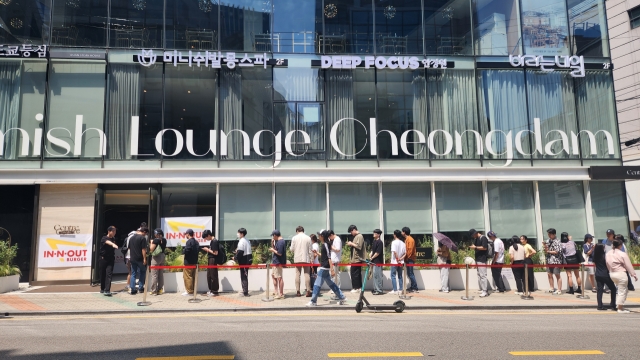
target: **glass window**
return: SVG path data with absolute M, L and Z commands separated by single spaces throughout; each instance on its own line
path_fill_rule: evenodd
M 533 183 L 529 182 L 488 182 L 487 185 L 491 230 L 495 231 L 501 239 L 508 239 L 515 235 L 517 236 L 524 235 L 531 238 L 537 238 L 534 200 Z
M 438 232 L 459 232 L 468 233 L 469 229 L 474 228 L 479 231 L 484 229 L 484 212 L 482 182 L 456 182 L 440 183 L 436 182 L 435 185 L 438 228 Z
M 272 184 L 220 184 L 219 212 L 220 216 L 219 226 L 220 226 L 219 236 L 221 240 L 237 240 L 237 230 L 242 227 L 246 228 L 247 232 L 246 238 L 250 240 L 263 239 L 269 239 L 273 228 L 272 189 Z
M 316 68 L 297 68 L 292 67 L 288 68 L 273 68 L 274 84 L 274 100 L 279 101 L 323 101 L 324 83 L 323 74 L 321 70 Z
M 49 44 L 49 26 L 51 6 L 51 0 L 24 0 L 20 1 L 14 0 L 2 0 L 0 3 L 0 21 L 2 24 L 0 27 L 0 44 Z
M 163 26 L 164 1 L 140 0 L 111 0 L 110 25 L 110 46 L 121 48 L 160 48 L 164 47 L 162 34 Z
M 591 202 L 594 225 L 594 229 L 596 238 L 604 238 L 607 229 L 614 229 L 618 234 L 622 234 L 627 238 L 629 222 L 627 215 L 626 194 L 624 182 L 610 181 L 590 181 L 590 185 Z
M 272 71 L 259 68 L 248 68 L 231 70 L 226 68 L 221 70 L 220 98 L 222 115 L 221 128 L 228 135 L 227 149 L 221 148 L 222 159 L 234 160 L 249 159 L 269 159 L 274 152 L 274 136 L 266 132 L 261 132 L 258 143 L 258 150 L 253 145 L 254 135 L 262 129 L 272 129 Z
M 273 27 L 272 52 L 297 53 L 314 53 L 318 52 L 318 36 L 322 34 L 322 0 L 309 1 L 287 0 L 272 0 L 273 4 Z
M 547 72 L 526 70 L 526 77 L 528 89 L 527 96 L 529 103 L 529 117 L 534 124 L 534 132 L 536 117 L 540 122 L 540 134 L 536 134 L 542 141 L 538 145 L 534 138 L 534 146 L 535 158 L 557 159 L 562 158 L 577 158 L 578 154 L 572 156 L 569 141 L 572 132 L 577 132 L 577 118 L 575 108 L 574 85 L 573 79 L 568 71 L 559 71 Z
M 549 228 L 556 228 L 558 236 L 562 232 L 567 232 L 572 235 L 574 240 L 580 240 L 587 232 L 586 216 L 583 186 L 582 182 L 539 182 L 538 188 L 540 200 L 542 223 L 544 232 Z
M 45 146 L 45 157 L 54 158 L 58 157 L 97 158 L 101 157 L 106 146 L 104 142 L 103 123 L 105 87 L 105 63 L 101 61 L 85 62 L 63 61 L 51 61 L 49 78 L 48 117 Z
M 379 200 L 379 193 L 378 184 L 374 183 L 353 183 L 347 184 L 333 183 L 329 185 L 329 194 L 330 202 L 329 206 L 330 214 L 330 227 L 337 234 L 346 234 L 347 230 L 350 225 L 356 225 L 361 233 L 366 234 L 371 234 L 373 230 L 380 227 Z
M 518 0 L 473 0 L 475 30 L 474 28 L 475 45 L 476 55 L 498 55 L 521 54 L 522 50 L 521 33 L 519 20 L 520 16 L 518 8 L 519 4 Z
M 166 25 L 167 42 L 166 47 L 171 49 L 208 50 L 214 50 L 218 49 L 218 1 L 212 0 L 166 0 Z
M 281 132 L 281 144 L 282 158 L 289 160 L 325 160 L 324 122 L 323 109 L 322 104 L 316 103 L 279 102 L 274 104 L 275 129 L 275 133 Z M 286 137 L 291 131 L 296 131 L 291 136 L 290 140 L 287 144 Z M 288 143 L 291 147 L 292 155 L 286 149 Z M 300 131 L 302 131 L 307 134 L 309 138 L 307 140 Z
M 587 71 L 584 78 L 575 78 L 576 90 L 579 128 L 581 132 L 580 137 L 582 157 L 604 159 L 620 157 L 620 150 L 613 90 L 612 77 L 611 73 L 607 71 Z M 595 138 L 592 142 L 591 133 Z M 590 135 L 584 131 L 591 131 Z
M 396 229 L 400 229 L 405 226 L 411 229 L 412 234 L 426 234 L 432 232 L 431 193 L 431 183 L 383 183 L 382 187 L 384 226 L 385 233 L 390 234 Z
M 426 54 L 449 55 L 463 55 L 472 54 L 471 18 L 469 1 L 465 0 L 434 0 L 424 2 L 425 51 Z
M 87 46 L 102 47 L 106 46 L 106 36 L 108 9 L 108 0 L 94 0 L 90 1 L 72 0 L 63 1 L 59 0 L 54 2 L 53 8 L 51 38 L 51 44 L 61 46 Z
M 295 230 L 297 226 L 304 226 L 306 234 L 313 234 L 327 226 L 326 200 L 326 186 L 324 183 L 314 184 L 296 183 L 298 184 L 276 184 L 276 228 L 280 230 L 284 239 L 289 239 L 296 234 Z
M 172 185 L 162 185 L 161 210 L 161 217 L 201 217 L 208 216 L 212 217 L 212 221 L 215 227 L 216 205 L 216 185 L 200 185 L 196 184 L 182 185 Z M 209 229 L 215 233 L 214 229 Z
M 571 30 L 572 42 L 572 53 L 579 55 L 598 57 L 605 57 L 609 56 L 609 49 L 606 17 L 604 0 L 568 0 L 569 25 Z
M 536 55 L 565 55 L 569 53 L 569 43 L 567 13 L 565 1 L 551 0 L 522 0 L 522 20 L 524 51 L 525 54 Z
M 333 0 L 331 1 L 325 1 L 323 10 L 324 28 L 324 34 L 320 35 L 320 42 L 325 48 L 321 52 L 329 54 L 343 53 L 366 54 L 373 53 L 373 14 L 371 1 L 349 0 Z
M 155 137 L 162 129 L 162 64 L 157 64 L 150 67 L 145 67 L 134 64 L 126 64 L 110 62 L 108 82 L 109 98 L 107 109 L 108 119 L 106 124 L 107 148 L 107 158 L 116 160 L 131 159 L 151 159 L 160 158 L 160 154 L 155 147 Z M 137 151 L 131 152 L 132 136 L 136 137 L 132 140 L 137 142 Z M 137 129 L 132 129 L 133 117 L 138 117 Z
M 184 65 L 173 66 L 166 63 L 165 70 L 165 100 L 164 129 L 176 129 L 180 135 L 166 132 L 163 137 L 163 146 L 166 157 L 177 159 L 212 159 L 216 150 L 216 144 L 212 139 L 211 131 L 216 130 L 218 114 L 217 98 L 217 70 L 209 67 L 191 67 Z M 183 143 L 186 148 L 182 148 Z
M 636 7 L 628 11 L 628 13 L 630 21 L 630 25 L 631 29 L 634 29 L 640 27 L 640 6 L 636 6 Z
M 34 143 L 36 135 L 36 129 L 43 129 L 43 120 L 45 97 L 46 61 L 8 60 L 0 60 L 0 132 L 4 137 L 3 141 L 4 147 L 0 142 L 0 159 L 24 159 L 31 158 L 36 159 L 40 158 L 41 151 L 37 151 Z M 17 130 L 6 131 L 10 129 L 21 129 L 25 131 Z
M 227 0 L 220 4 L 220 16 L 221 46 L 222 50 L 236 50 L 266 52 L 271 52 L 271 40 L 270 27 L 272 14 L 271 1 L 255 0 Z
M 422 18 L 420 18 L 421 6 L 421 0 L 375 0 L 375 17 L 377 54 L 423 54 Z

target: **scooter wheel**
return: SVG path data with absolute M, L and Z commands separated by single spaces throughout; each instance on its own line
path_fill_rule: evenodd
M 355 307 L 356 312 L 359 313 L 362 311 L 363 307 L 363 303 L 361 302 L 357 302 L 356 306 Z
M 398 313 L 402 313 L 405 308 L 405 303 L 402 301 L 398 300 L 393 304 L 395 307 L 395 311 Z

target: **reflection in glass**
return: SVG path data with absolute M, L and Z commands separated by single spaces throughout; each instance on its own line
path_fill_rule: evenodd
M 274 104 L 274 114 L 275 118 L 274 129 L 275 133 L 281 132 L 282 152 L 282 158 L 290 160 L 309 160 L 307 159 L 322 160 L 325 158 L 325 149 L 323 108 L 322 104 L 315 103 L 279 102 Z M 292 151 L 295 155 L 289 154 L 286 150 L 286 135 L 295 130 L 289 142 Z M 306 142 L 304 136 L 300 131 L 304 131 L 309 137 L 309 143 Z
M 324 48 L 319 49 L 321 53 L 334 54 L 344 53 L 363 54 L 373 53 L 373 18 L 372 5 L 370 1 L 350 0 L 331 0 L 324 3 L 323 15 L 324 23 L 324 34 L 319 35 L 320 43 Z
M 245 228 L 247 231 L 246 239 L 250 240 L 265 239 L 269 239 L 273 226 L 272 189 L 272 183 L 267 184 L 221 184 L 219 198 L 219 214 L 220 218 L 219 223 L 220 228 L 219 235 L 219 239 L 223 241 L 234 240 L 238 239 L 236 235 L 239 228 Z
M 318 49 L 318 36 L 322 34 L 322 19 L 323 13 L 322 4 L 322 0 L 308 0 L 304 1 L 294 0 L 272 0 L 273 4 L 273 27 L 272 52 L 297 53 L 315 53 Z
M 379 191 L 377 183 L 355 183 L 351 184 L 341 183 L 330 183 L 329 188 L 330 227 L 336 234 L 343 233 L 347 233 L 347 230 L 350 225 L 356 225 L 361 233 L 371 233 L 373 229 L 380 228 L 379 201 Z
M 472 54 L 471 18 L 469 1 L 463 0 L 436 0 L 434 1 L 424 1 L 425 54 L 449 55 Z
M 484 230 L 484 212 L 482 184 L 479 182 L 453 182 L 443 183 L 435 182 L 436 204 L 438 227 L 438 232 L 452 232 L 467 231 L 472 228 L 479 230 Z
M 164 1 L 140 0 L 111 0 L 110 27 L 111 34 L 110 41 L 112 47 L 125 48 L 154 48 L 163 47 L 162 34 L 163 25 Z
M 162 186 L 161 207 L 161 217 L 184 217 L 207 216 L 212 217 L 212 222 L 215 226 L 216 221 L 214 220 L 216 215 L 215 207 L 216 203 L 216 185 L 200 185 L 194 184 L 184 185 L 170 184 Z M 214 232 L 215 234 L 215 229 L 208 229 Z
M 314 68 L 273 68 L 274 84 L 274 100 L 279 101 L 323 101 L 323 96 L 324 80 L 320 69 Z
M 585 205 L 583 187 L 582 182 L 538 182 L 539 191 L 542 223 L 542 229 L 555 228 L 558 234 L 562 232 L 567 232 L 573 236 L 574 241 L 582 238 L 587 232 Z
M 594 229 L 596 238 L 604 237 L 607 229 L 613 229 L 618 233 L 623 235 L 627 233 L 629 223 L 627 215 L 626 194 L 624 183 L 617 181 L 590 181 L 590 189 Z
M 603 0 L 568 0 L 569 25 L 571 33 L 572 51 L 573 54 L 597 57 L 604 57 L 609 56 L 609 52 L 605 5 Z
M 102 47 L 106 46 L 106 36 L 108 9 L 108 0 L 76 1 L 59 1 L 54 1 L 52 18 L 51 45 L 68 46 L 91 46 Z
M 383 183 L 383 208 L 384 228 L 386 233 L 390 233 L 395 229 L 399 229 L 405 226 L 410 228 L 412 234 L 431 233 L 432 229 L 431 196 L 431 183 Z
M 0 4 L 0 44 L 49 44 L 49 26 L 51 6 L 51 0 L 2 0 Z
M 503 240 L 514 236 L 525 235 L 529 237 L 537 237 L 534 200 L 533 187 L 533 183 L 529 182 L 488 182 L 487 187 L 489 207 L 489 212 L 491 223 L 491 230 L 495 231 Z
M 270 26 L 272 14 L 271 1 L 255 0 L 226 0 L 220 3 L 220 12 L 221 50 L 237 50 L 263 52 L 272 52 L 271 41 Z
M 326 183 L 302 183 L 290 184 L 276 184 L 275 188 L 276 192 L 275 204 L 276 208 L 275 219 L 275 228 L 279 229 L 285 239 L 289 239 L 296 234 L 296 226 L 304 226 L 306 234 L 312 234 L 327 227 L 326 218 Z
M 567 14 L 565 1 L 551 0 L 522 0 L 522 21 L 523 35 L 524 53 L 532 55 L 567 55 L 569 52 L 569 43 Z
M 522 54 L 521 32 L 519 20 L 520 16 L 518 6 L 518 0 L 473 0 L 474 8 L 474 24 L 475 50 L 477 55 L 497 55 Z
M 166 22 L 167 42 L 166 47 L 171 49 L 208 50 L 218 50 L 218 2 L 214 0 L 166 0 Z
M 422 28 L 422 19 L 420 18 L 421 4 L 421 0 L 375 0 L 375 18 L 377 54 L 422 54 L 423 43 Z

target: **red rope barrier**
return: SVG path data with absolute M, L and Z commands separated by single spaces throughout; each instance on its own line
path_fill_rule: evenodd
M 259 269 L 265 269 L 268 264 L 259 264 L 255 265 L 199 265 L 198 268 L 203 269 L 209 269 L 213 268 L 222 269 L 240 269 L 244 268 Z M 580 269 L 581 265 L 585 267 L 595 267 L 595 264 L 527 264 L 528 268 L 561 268 Z M 461 269 L 466 268 L 466 264 L 406 264 L 408 267 L 441 268 Z M 486 265 L 470 264 L 468 268 L 524 268 L 525 264 L 498 264 Z M 196 269 L 196 265 L 178 266 L 161 266 L 156 265 L 148 267 L 151 269 Z M 270 265 L 272 268 L 277 266 L 285 268 L 306 267 L 319 267 L 321 264 L 311 264 L 295 263 L 297 264 L 277 265 Z M 405 264 L 373 264 L 374 266 L 389 267 L 403 267 Z M 346 264 L 341 263 L 336 266 L 356 266 L 360 267 L 369 266 L 366 263 Z M 640 267 L 640 264 L 632 264 L 633 267 Z

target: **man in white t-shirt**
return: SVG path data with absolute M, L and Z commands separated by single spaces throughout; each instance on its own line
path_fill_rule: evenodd
M 501 272 L 504 264 L 504 244 L 502 240 L 498 238 L 495 232 L 490 231 L 486 234 L 492 242 L 493 240 L 494 254 L 491 270 L 493 279 L 496 288 L 499 293 L 504 293 L 506 289 L 503 280 Z
M 341 260 L 342 246 L 342 242 L 339 236 L 336 235 L 333 230 L 329 230 L 329 237 L 331 249 L 331 261 L 334 265 L 335 275 L 332 279 L 339 289 L 341 285 L 340 280 L 340 273 L 338 264 Z
M 394 230 L 394 239 L 391 245 L 391 264 L 396 264 L 403 265 L 406 254 L 406 248 L 405 243 L 400 239 L 405 239 L 400 230 Z M 390 294 L 394 295 L 396 294 L 398 295 L 402 293 L 403 285 L 403 266 L 391 266 L 391 274 L 392 286 L 393 290 Z M 396 278 L 396 273 L 399 284 L 397 287 Z

